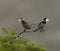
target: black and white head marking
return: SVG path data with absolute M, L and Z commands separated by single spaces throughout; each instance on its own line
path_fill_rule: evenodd
M 22 22 L 20 21 L 25 20 L 24 18 L 20 18 L 19 20 L 18 18 L 18 22 Z

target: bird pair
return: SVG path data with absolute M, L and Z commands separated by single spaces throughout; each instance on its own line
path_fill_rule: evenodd
M 46 17 L 42 19 L 37 26 L 37 28 L 32 32 L 37 32 L 35 31 L 40 30 L 41 32 L 45 30 L 44 29 L 45 24 L 50 20 L 46 18 Z M 28 28 L 30 31 L 31 27 L 30 29 L 31 25 L 30 27 L 29 25 L 26 20 L 25 20 L 22 18 L 21 18 L 17 21 L 21 22 L 24 29 L 24 33 Z
M 32 31 L 35 32 L 38 30 L 40 30 L 40 32 L 46 31 L 44 29 L 45 24 L 50 20 L 45 17 L 39 22 L 40 23 L 36 26 L 38 27 L 34 30 Z M 25 32 L 26 32 L 27 29 L 31 30 L 30 26 L 31 27 L 30 25 L 29 27 L 29 25 L 25 19 L 21 18 L 17 21 L 21 22 L 24 29 L 24 31 L 20 33 L 17 37 L 19 37 L 19 35 L 20 35 Z

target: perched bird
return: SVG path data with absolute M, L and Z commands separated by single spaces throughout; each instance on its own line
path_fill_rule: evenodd
M 24 29 L 24 31 L 28 29 L 30 30 L 30 28 L 26 20 L 22 18 L 21 17 L 18 21 L 20 22 L 21 20 L 21 23 Z
M 15 37 L 15 38 L 19 37 L 22 33 L 26 32 L 27 29 L 31 30 L 30 29 L 30 27 L 25 19 L 21 18 L 17 21 L 21 22 L 22 25 L 24 29 L 23 31 L 19 33 L 17 37 Z
M 45 24 L 50 20 L 46 18 L 46 17 L 44 18 L 43 18 L 39 24 L 38 23 L 37 28 L 32 32 L 37 32 L 35 31 L 40 30 L 40 32 L 45 31 L 44 28 Z

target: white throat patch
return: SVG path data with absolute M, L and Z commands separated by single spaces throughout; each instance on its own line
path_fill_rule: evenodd
M 49 19 L 46 19 L 46 22 L 49 22 Z
M 21 22 L 21 19 L 18 19 L 18 22 Z

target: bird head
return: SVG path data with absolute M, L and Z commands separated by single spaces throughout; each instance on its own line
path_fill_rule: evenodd
M 42 22 L 43 21 L 49 22 L 49 19 L 45 17 L 46 18 L 42 18 Z
M 22 22 L 20 21 L 25 20 L 24 18 L 20 18 L 19 20 L 18 18 L 18 22 Z

